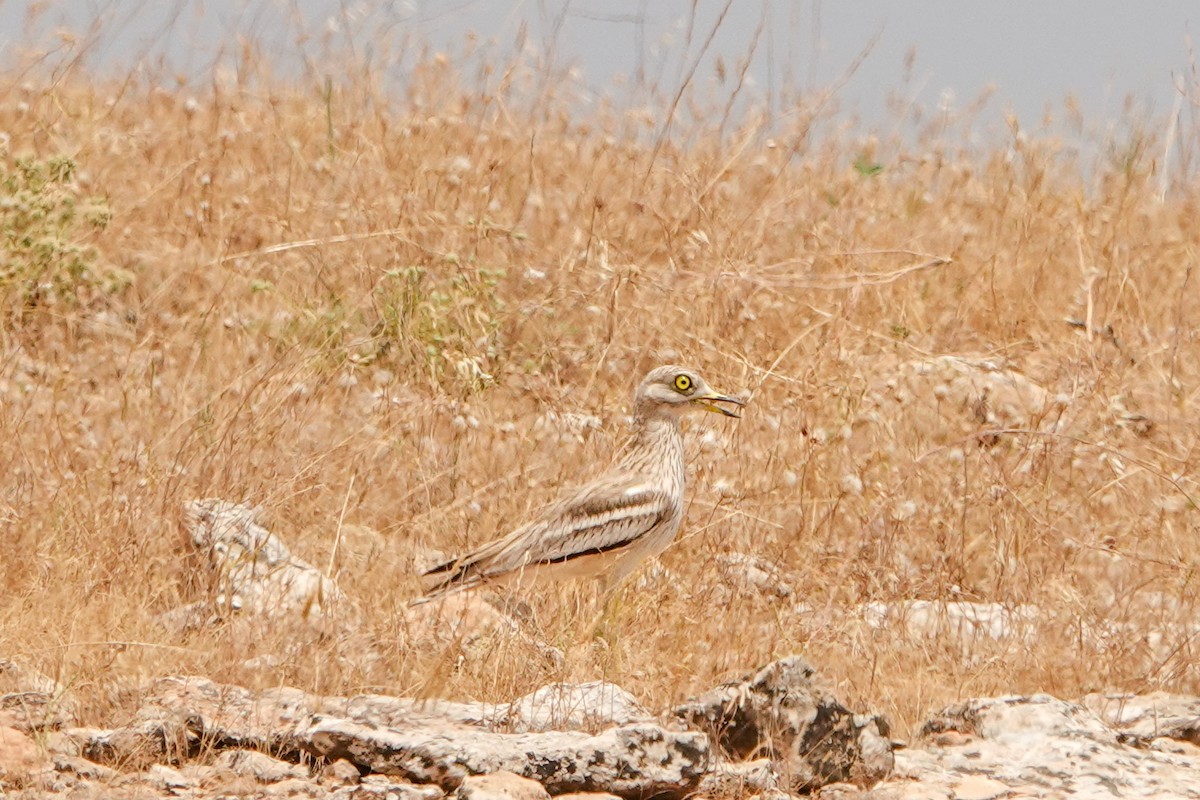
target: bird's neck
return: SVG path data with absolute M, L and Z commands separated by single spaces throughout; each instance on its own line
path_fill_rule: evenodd
M 637 413 L 634 418 L 633 437 L 623 463 L 627 468 L 645 472 L 662 470 L 683 475 L 684 448 L 678 415 L 669 411 L 652 412 L 648 413 Z
M 633 424 L 635 439 L 650 438 L 656 439 L 665 436 L 681 437 L 679 415 L 670 411 L 653 411 L 637 413 L 634 415 Z

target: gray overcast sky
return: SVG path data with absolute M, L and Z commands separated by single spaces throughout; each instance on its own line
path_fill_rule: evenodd
M 877 35 L 875 47 L 838 96 L 842 109 L 855 111 L 866 125 L 888 121 L 888 94 L 910 98 L 933 110 L 947 96 L 961 109 L 992 84 L 996 93 L 987 106 L 994 121 L 1011 109 L 1027 128 L 1037 128 L 1047 106 L 1060 113 L 1067 94 L 1076 96 L 1087 121 L 1096 129 L 1120 123 L 1127 95 L 1135 97 L 1139 116 L 1168 114 L 1175 101 L 1174 80 L 1189 73 L 1188 36 L 1200 13 L 1197 0 L 1077 0 L 986 2 L 963 0 L 915 0 L 816 2 L 733 0 L 718 27 L 725 1 L 700 0 L 695 4 L 673 0 L 527 0 L 518 3 L 493 0 L 211 0 L 200 2 L 123 0 L 0 1 L 0 54 L 21 49 L 46 50 L 60 27 L 82 30 L 96 17 L 105 22 L 90 64 L 97 68 L 125 69 L 138 58 L 202 80 L 217 52 L 234 53 L 238 36 L 254 37 L 284 71 L 294 68 L 299 30 L 315 34 L 306 47 L 326 36 L 348 38 L 367 53 L 386 35 L 394 52 L 375 52 L 376 63 L 401 74 L 419 40 L 454 52 L 470 32 L 495 43 L 497 57 L 511 55 L 519 28 L 526 25 L 531 46 L 558 65 L 577 64 L 584 84 L 596 93 L 625 99 L 629 90 L 613 83 L 615 76 L 641 77 L 664 94 L 673 94 L 713 27 L 717 30 L 695 76 L 700 87 L 712 80 L 718 56 L 733 68 L 748 52 L 760 23 L 765 22 L 748 74 L 755 97 L 779 101 L 787 89 L 816 90 L 834 82 Z M 49 5 L 31 26 L 26 20 L 29 7 Z M 915 53 L 911 71 L 906 73 L 906 54 Z

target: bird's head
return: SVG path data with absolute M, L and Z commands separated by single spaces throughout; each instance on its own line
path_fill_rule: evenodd
M 641 411 L 680 411 L 692 407 L 700 407 L 706 410 L 737 418 L 739 414 L 735 411 L 716 404 L 725 403 L 740 407 L 744 405 L 743 400 L 714 391 L 695 370 L 673 365 L 665 365 L 651 370 L 642 381 L 635 394 L 635 406 Z

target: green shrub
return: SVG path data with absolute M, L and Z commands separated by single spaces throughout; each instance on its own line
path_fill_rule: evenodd
M 5 317 L 25 320 L 35 309 L 62 306 L 74 307 L 83 302 L 85 293 L 102 282 L 96 249 L 86 243 L 89 235 L 106 227 L 112 216 L 104 200 L 81 197 L 74 179 L 77 164 L 69 157 L 56 157 L 44 160 L 23 156 L 4 168 L 0 182 L 0 295 L 3 299 Z
M 367 358 L 374 360 L 399 357 L 411 363 L 422 363 L 426 371 L 442 384 L 448 379 L 467 390 L 479 390 L 490 384 L 493 378 L 489 371 L 500 354 L 500 322 L 506 308 L 498 293 L 498 283 L 505 273 L 501 270 L 465 267 L 455 264 L 440 271 L 413 266 L 388 271 L 377 286 L 375 296 L 377 320 L 371 331 L 375 349 Z

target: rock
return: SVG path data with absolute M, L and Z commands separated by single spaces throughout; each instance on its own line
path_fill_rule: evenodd
M 1200 758 L 1133 746 L 1087 707 L 1043 695 L 975 699 L 947 708 L 926 723 L 922 734 L 928 744 L 896 752 L 896 778 L 876 786 L 871 796 L 882 799 L 917 797 L 1084 797 L 1102 800 L 1126 797 L 1200 798 Z M 967 735 L 954 744 L 938 745 L 929 741 L 952 730 Z
M 233 786 L 249 791 L 253 791 L 259 788 L 256 781 L 251 777 L 239 774 L 225 767 L 208 764 L 187 762 L 181 764 L 178 768 L 180 773 L 195 785 L 214 786 L 220 786 L 224 789 Z
M 376 772 L 399 776 L 418 783 L 436 783 L 448 789 L 456 789 L 468 775 L 505 770 L 540 782 L 549 792 L 606 791 L 628 798 L 655 796 L 674 799 L 692 793 L 708 765 L 709 751 L 707 738 L 703 734 L 669 731 L 652 724 L 621 726 L 593 736 L 576 732 L 505 734 L 466 729 L 449 733 L 437 730 L 385 729 L 332 718 L 318 719 L 297 737 L 307 751 L 321 758 L 344 758 Z
M 821 787 L 818 794 L 819 800 L 871 800 L 875 795 L 871 792 L 849 783 L 832 783 Z
M 1148 743 L 1147 747 L 1162 752 L 1186 756 L 1195 759 L 1200 759 L 1200 746 L 1184 741 L 1168 738 L 1155 738 Z
M 118 773 L 113 769 L 78 756 L 64 755 L 57 755 L 53 757 L 53 766 L 59 772 L 71 773 L 85 779 L 106 781 L 114 779 Z
M 1200 698 L 1159 693 L 1151 695 L 1095 694 L 1076 705 L 1044 695 L 973 700 L 947 708 L 928 721 L 916 746 L 893 753 L 880 719 L 852 714 L 818 687 L 805 661 L 792 656 L 675 709 L 677 716 L 712 733 L 718 752 L 712 754 L 706 733 L 668 731 L 656 724 L 637 722 L 599 732 L 540 730 L 557 721 L 586 728 L 597 719 L 578 711 L 596 698 L 623 710 L 611 719 L 645 713 L 613 684 L 553 684 L 509 703 L 484 704 L 427 702 L 385 696 L 323 697 L 287 688 L 254 691 L 195 678 L 159 678 L 143 690 L 144 704 L 129 727 L 110 731 L 76 728 L 44 734 L 37 744 L 19 731 L 0 728 L 0 746 L 15 742 L 27 760 L 0 751 L 2 778 L 28 795 L 68 794 L 75 800 L 116 796 L 136 798 L 235 796 L 331 798 L 335 800 L 440 800 L 449 789 L 463 800 L 545 800 L 548 792 L 576 800 L 704 797 L 789 800 L 812 788 L 825 800 L 995 800 L 1025 797 L 1151 798 L 1200 800 Z M 260 749 L 298 759 L 306 753 L 329 762 L 317 783 L 301 766 L 267 756 Z M 871 776 L 894 760 L 895 775 L 865 790 Z M 140 773 L 123 775 L 81 756 L 104 759 Z M 848 781 L 827 782 L 830 774 L 848 775 Z
M 500 771 L 490 774 L 466 777 L 458 788 L 456 796 L 460 800 L 549 800 L 550 795 L 540 783 L 506 771 Z
M 335 784 L 354 785 L 361 783 L 362 777 L 357 766 L 344 759 L 338 759 L 327 765 L 322 771 L 322 778 Z
M 594 730 L 615 725 L 624 725 L 637 722 L 649 722 L 654 719 L 628 692 L 612 683 L 598 681 L 579 684 L 558 683 L 545 686 L 509 704 L 507 714 L 504 718 L 506 727 L 514 732 Z
M 1122 741 L 1139 746 L 1148 746 L 1156 740 L 1166 738 L 1200 746 L 1200 698 L 1158 692 L 1148 695 L 1139 696 L 1122 693 L 1090 694 L 1083 698 L 1082 704 L 1094 712 L 1109 725 L 1116 729 Z
M 52 766 L 42 749 L 26 734 L 12 727 L 0 727 L 0 786 L 4 783 L 23 783 L 29 780 L 36 774 Z
M 194 786 L 194 782 L 178 770 L 162 764 L 153 764 L 146 774 L 147 781 L 156 787 L 170 791 L 189 789 Z
M 12 797 L 35 797 L 40 800 L 48 795 L 62 795 L 70 792 L 73 796 L 77 796 L 93 785 L 69 773 L 60 773 L 53 770 L 45 770 L 40 772 L 30 780 L 23 782 L 15 782 L 21 785 L 23 792 Z M 7 786 L 15 789 L 14 782 L 10 781 Z M 0 787 L 4 782 L 0 781 Z
M 340 789 L 330 796 L 332 800 L 440 800 L 445 794 L 440 787 L 433 785 L 416 785 L 385 775 L 367 775 L 361 779 L 361 785 Z
M 306 702 L 310 713 L 320 713 L 343 718 L 359 723 L 387 727 L 424 727 L 455 726 L 491 729 L 504 726 L 509 704 L 462 703 L 437 699 L 413 699 L 379 695 L 359 695 L 348 698 L 309 698 Z
M 10 727 L 26 733 L 56 729 L 73 725 L 75 717 L 75 704 L 60 684 L 31 668 L 9 659 L 0 659 L 0 727 Z
M 312 715 L 320 714 L 370 726 L 441 732 L 446 735 L 475 730 L 538 731 L 552 729 L 581 729 L 648 721 L 651 717 L 621 688 L 603 681 L 584 684 L 552 684 L 509 703 L 468 703 L 363 695 L 347 698 L 311 695 L 296 689 L 283 687 L 256 692 L 199 678 L 168 677 L 153 681 L 143 692 L 143 703 L 131 725 L 117 730 L 70 729 L 63 738 L 75 744 L 71 752 L 105 764 L 148 765 L 156 760 L 193 755 L 205 742 L 220 741 L 224 747 L 284 753 L 297 750 L 296 731 L 308 725 Z
M 764 758 L 741 762 L 731 762 L 719 761 L 713 764 L 702 778 L 698 794 L 707 797 L 746 797 L 778 790 L 779 779 L 774 765 L 770 759 Z
M 164 758 L 185 756 L 193 752 L 199 745 L 202 731 L 193 725 L 189 727 L 187 719 L 182 722 L 171 720 L 153 720 L 133 724 L 127 727 L 113 730 L 82 728 L 69 729 L 65 734 L 78 743 L 80 754 L 87 759 L 101 764 L 121 766 L 127 768 L 147 768 L 152 764 Z
M 1054 430 L 1058 424 L 1054 397 L 1043 387 L 997 361 L 986 359 L 971 359 L 954 356 L 937 356 L 901 364 L 885 381 L 871 388 L 864 399 L 864 407 L 855 423 L 902 424 L 912 434 L 936 443 L 947 444 L 979 431 L 1014 429 Z M 998 434 L 988 434 L 980 442 L 993 445 L 998 439 Z
M 724 580 L 739 591 L 750 592 L 781 599 L 790 597 L 794 591 L 793 587 L 779 567 L 759 557 L 743 553 L 729 553 L 719 555 L 716 562 L 718 571 Z
M 323 797 L 326 793 L 321 787 L 311 781 L 299 778 L 289 778 L 269 785 L 263 790 L 264 794 L 274 797 Z
M 264 753 L 252 750 L 235 749 L 221 752 L 214 762 L 215 766 L 225 768 L 238 775 L 252 777 L 262 783 L 273 783 L 291 778 L 308 779 L 308 770 L 303 767 L 274 758 Z
M 359 695 L 347 698 L 311 695 L 286 687 L 255 692 L 196 678 L 163 678 L 151 683 L 138 718 L 152 720 L 178 718 L 178 709 L 187 709 L 189 717 L 206 719 L 205 729 L 219 729 L 224 736 L 261 742 L 316 713 L 346 718 L 359 723 L 388 727 L 461 725 L 476 728 L 522 732 L 546 730 L 575 730 L 653 720 L 629 693 L 612 683 L 551 684 L 508 703 L 462 703 L 432 699 L 419 700 L 381 695 Z
M 749 796 L 748 800 L 797 800 L 795 795 L 792 795 L 779 789 L 769 789 L 760 793 Z
M 80 729 L 68 729 L 61 731 L 49 731 L 41 733 L 39 737 L 39 743 L 43 745 L 48 753 L 53 755 L 72 756 L 81 756 L 82 752 L 79 740 L 68 733 L 68 731 Z
M 418 783 L 435 783 L 453 790 L 469 775 L 507 770 L 541 782 L 553 791 L 604 790 L 627 796 L 647 794 L 678 796 L 694 788 L 707 765 L 708 745 L 704 734 L 667 731 L 651 723 L 625 724 L 594 736 L 578 731 L 536 732 L 553 724 L 582 727 L 622 720 L 644 721 L 647 715 L 628 693 L 610 683 L 554 684 L 507 704 L 450 703 L 371 695 L 346 698 L 315 696 L 285 686 L 256 692 L 199 678 L 170 677 L 153 681 L 143 692 L 143 703 L 130 726 L 115 730 L 73 729 L 64 734 L 86 758 L 104 764 L 134 765 L 190 758 L 215 747 L 244 752 L 219 755 L 215 766 L 228 771 L 254 774 L 259 780 L 284 781 L 305 777 L 303 769 L 248 750 L 284 754 L 312 753 L 327 759 L 345 758 L 358 771 L 387 772 Z M 496 727 L 520 729 L 523 733 L 499 733 Z
M 0 726 L 10 727 L 26 732 L 35 732 L 62 728 L 74 723 L 74 704 L 61 696 L 39 691 L 24 691 L 0 695 Z
M 1112 610 L 1111 616 L 1102 614 L 1099 618 L 1088 616 L 1071 620 L 1088 648 L 1100 653 L 1119 655 L 1126 667 L 1167 672 L 1178 670 L 1189 673 L 1194 670 L 1195 660 L 1191 655 L 1191 646 L 1200 636 L 1200 621 L 1190 607 L 1168 594 L 1154 591 L 1141 591 L 1131 594 L 1116 592 L 1108 600 Z M 1135 573 L 1130 559 L 1119 553 L 1092 550 L 1081 557 L 1091 562 L 1084 569 L 1098 568 L 1093 574 L 1102 575 L 1105 585 L 1127 586 Z
M 224 747 L 281 752 L 286 751 L 286 740 L 297 728 L 307 723 L 311 714 L 322 708 L 322 700 L 297 689 L 283 687 L 254 692 L 242 687 L 219 684 L 205 679 L 169 677 L 153 681 L 146 690 L 132 730 L 153 730 L 157 728 L 186 732 L 187 740 L 176 745 L 188 749 L 193 741 L 220 741 Z
M 11 659 L 0 658 L 0 692 L 6 693 L 21 692 L 36 692 L 48 695 L 63 695 L 64 689 L 60 684 L 32 668 Z
M 889 726 L 881 717 L 854 714 L 813 681 L 814 670 L 801 658 L 795 655 L 768 665 L 740 681 L 724 684 L 674 709 L 675 717 L 710 734 L 726 757 L 740 759 L 766 755 L 776 762 L 775 772 L 786 780 L 780 788 L 795 792 L 808 792 L 830 782 L 847 781 L 867 785 L 885 777 L 892 770 L 892 744 L 886 737 Z
M 872 628 L 903 629 L 910 637 L 928 640 L 957 642 L 964 658 L 969 659 L 977 654 L 979 643 L 986 641 L 1031 641 L 1038 631 L 1038 608 L 1030 605 L 1020 605 L 1010 608 L 997 603 L 984 603 L 960 601 L 905 600 L 893 603 L 867 603 L 859 607 L 863 618 Z
M 1048 735 L 1065 735 L 1089 738 L 1106 743 L 1117 743 L 1117 736 L 1096 715 L 1085 708 L 1044 694 L 1029 696 L 1011 696 L 973 700 L 947 707 L 926 722 L 921 731 L 923 737 L 947 731 L 956 731 L 983 739 L 995 739 L 1008 742 L 1019 738 L 1029 743 Z
M 982 775 L 971 775 L 960 780 L 952 787 L 953 797 L 957 800 L 994 800 L 1008 796 L 1012 793 L 1011 788 L 1006 784 Z
M 211 617 L 223 618 L 237 613 L 292 620 L 321 621 L 324 616 L 348 605 L 339 587 L 313 566 L 292 555 L 280 538 L 257 523 L 260 509 L 210 498 L 186 502 L 183 507 L 184 524 L 192 544 L 207 561 L 221 590 L 212 604 L 205 603 L 192 607 L 192 619 L 204 608 Z

